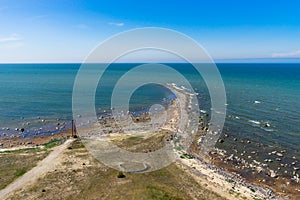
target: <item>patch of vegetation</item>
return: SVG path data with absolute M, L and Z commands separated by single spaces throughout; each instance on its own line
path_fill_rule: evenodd
M 190 199 L 205 200 L 209 199 L 220 200 L 224 199 L 213 192 L 198 184 L 191 176 L 174 164 L 159 170 L 147 173 L 126 173 L 126 178 L 116 178 L 120 171 L 110 168 L 102 164 L 89 154 L 86 149 L 76 148 L 82 144 L 79 139 L 70 144 L 72 150 L 66 150 L 63 155 L 63 162 L 61 167 L 45 175 L 45 177 L 39 179 L 37 183 L 24 188 L 10 197 L 11 200 L 28 199 L 77 199 L 95 199 L 110 200 L 114 199 L 125 200 L 129 199 L 138 200 L 146 200 L 150 199 L 159 200 L 167 200 Z M 131 143 L 135 138 L 131 140 L 117 140 L 125 147 L 127 142 Z M 148 142 L 154 145 L 158 138 L 152 138 L 153 140 Z M 83 163 L 90 163 L 87 165 L 80 165 Z M 41 192 L 44 188 L 48 192 Z M 26 198 L 23 193 L 27 194 Z M 71 152 L 73 156 L 70 157 Z M 65 188 L 71 188 L 68 190 Z
M 23 167 L 18 169 L 17 169 L 14 175 L 17 177 L 19 177 L 26 173 L 27 171 L 27 169 Z
M 226 179 L 226 181 L 230 183 L 234 183 L 234 180 L 230 179 Z
M 51 148 L 52 148 L 58 145 L 62 144 L 62 143 L 64 139 L 62 138 L 58 139 L 52 139 L 52 140 L 48 142 L 43 144 L 44 147 L 48 149 Z
M 72 142 L 68 148 L 68 149 L 72 150 L 71 149 L 75 150 L 78 149 L 84 149 L 85 147 L 83 143 L 82 143 L 80 139 L 76 139 L 76 140 Z
M 122 173 L 124 172 L 119 171 L 117 177 L 118 178 L 125 178 L 126 176 Z
M 29 149 L 24 149 L 9 151 L 0 154 L 0 189 L 4 188 L 9 184 L 32 168 L 35 167 L 38 162 L 43 159 L 48 155 L 49 151 L 45 151 L 39 148 L 27 148 Z M 19 167 L 22 166 L 21 168 Z
M 31 147 L 33 148 L 25 148 L 21 149 L 11 150 L 1 151 L 0 154 L 7 153 L 25 153 L 29 151 L 40 151 L 40 148 L 35 148 Z
M 249 188 L 251 192 L 255 192 L 255 189 L 251 187 Z
M 182 149 L 182 147 L 180 146 L 175 146 L 174 149 L 178 151 L 181 151 Z
M 165 143 L 164 139 L 166 135 L 164 134 L 166 133 L 156 133 L 158 134 L 154 134 L 149 137 L 135 136 L 125 135 L 114 137 L 111 138 L 111 141 L 119 147 L 132 152 L 134 152 L 155 151 L 165 146 Z
M 192 157 L 191 155 L 187 153 L 184 153 L 179 157 L 183 159 L 185 158 L 188 159 L 193 159 L 193 155 Z
M 158 188 L 154 186 L 147 186 L 147 199 L 158 200 L 182 200 L 182 198 L 174 196 L 165 191 L 160 188 Z

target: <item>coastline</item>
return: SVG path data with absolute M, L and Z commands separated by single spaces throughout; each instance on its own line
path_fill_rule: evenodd
M 72 131 L 71 129 L 68 129 L 64 130 L 55 134 L 46 135 L 42 136 L 36 136 L 28 138 L 0 138 L 0 143 L 2 144 L 0 148 L 0 152 L 6 151 L 9 150 L 26 149 L 27 148 L 36 148 L 40 146 L 41 145 L 56 139 L 64 139 L 72 136 Z
M 296 190 L 300 185 L 288 184 L 285 190 L 289 192 L 288 196 L 282 192 L 282 188 L 281 185 L 268 185 L 269 181 L 264 182 L 259 179 L 251 179 L 248 177 L 243 175 L 242 171 L 233 170 L 233 166 L 226 165 L 221 161 L 228 160 L 223 150 L 213 149 L 208 156 L 199 155 L 195 146 L 195 141 L 193 141 L 191 148 L 187 149 L 176 150 L 177 160 L 175 164 L 191 175 L 199 183 L 226 198 L 234 196 L 237 198 L 241 198 L 243 196 L 249 199 L 257 198 L 266 199 L 294 198 L 297 199 L 299 194 L 299 190 Z M 176 133 L 181 129 L 185 128 L 179 125 L 187 121 L 188 113 L 181 113 L 184 112 L 188 112 L 188 98 L 191 96 L 183 91 L 179 91 L 177 98 L 172 101 L 167 110 L 168 116 L 172 116 L 164 126 L 163 129 Z M 71 136 L 71 130 L 68 129 L 60 133 L 41 137 L 26 138 L 10 140 L 4 138 L 0 138 L 0 142 L 4 145 L 0 149 L 11 150 L 21 148 L 34 148 L 53 139 L 62 138 Z M 282 184 L 287 180 L 277 176 L 272 177 L 269 173 L 269 179 Z M 203 135 L 207 129 L 204 127 L 199 127 L 200 132 L 194 135 L 197 137 Z M 105 120 L 105 123 L 111 123 L 111 119 Z M 257 166 L 250 167 L 256 170 Z M 179 119 L 179 115 L 185 116 Z M 179 106 L 184 104 L 184 108 Z M 180 130 L 180 134 L 184 133 Z M 187 134 L 185 138 L 189 138 Z M 291 187 L 290 191 L 287 187 Z

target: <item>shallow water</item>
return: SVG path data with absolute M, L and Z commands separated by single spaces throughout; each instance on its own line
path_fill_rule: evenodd
M 232 139 L 247 140 L 263 144 L 267 147 L 274 147 L 287 150 L 287 154 L 299 156 L 300 130 L 300 64 L 217 64 L 222 76 L 225 85 L 228 105 L 226 121 L 223 133 L 228 133 L 231 139 L 225 139 L 228 144 L 223 146 L 228 147 L 235 144 Z M 74 79 L 80 64 L 0 64 L 0 137 L 5 133 L 21 134 L 16 128 L 25 128 L 25 135 L 53 133 L 68 127 L 72 116 L 72 92 Z M 96 95 L 95 106 L 98 113 L 110 112 L 110 97 L 116 81 L 127 71 L 137 64 L 115 64 L 109 68 L 100 81 Z M 163 102 L 165 97 L 168 102 L 173 96 L 169 91 L 158 85 L 147 85 L 134 93 L 130 101 L 130 111 L 137 111 L 149 108 L 153 104 Z M 201 77 L 187 64 L 169 64 L 185 76 L 199 94 L 200 110 L 211 113 L 209 94 Z M 95 65 L 95 71 L 100 66 Z

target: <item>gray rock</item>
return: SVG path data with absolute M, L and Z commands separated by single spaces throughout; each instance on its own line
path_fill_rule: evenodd
M 277 178 L 278 176 L 278 175 L 274 170 L 270 170 L 270 177 L 273 178 Z
M 283 157 L 283 155 L 284 154 L 280 153 L 275 154 L 280 157 Z

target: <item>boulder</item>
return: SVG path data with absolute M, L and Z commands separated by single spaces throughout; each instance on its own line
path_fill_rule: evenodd
M 270 177 L 273 178 L 277 178 L 278 177 L 277 173 L 273 170 L 270 170 Z

